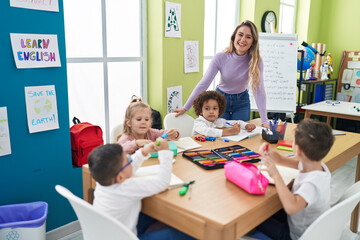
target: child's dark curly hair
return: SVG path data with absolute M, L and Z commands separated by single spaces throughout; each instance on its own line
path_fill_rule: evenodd
M 200 115 L 202 111 L 202 107 L 204 103 L 211 99 L 215 100 L 218 102 L 219 108 L 219 115 L 223 114 L 225 112 L 226 106 L 226 101 L 225 96 L 220 93 L 216 91 L 211 90 L 209 91 L 205 91 L 198 95 L 194 101 L 193 103 L 193 107 L 196 115 L 198 116 Z

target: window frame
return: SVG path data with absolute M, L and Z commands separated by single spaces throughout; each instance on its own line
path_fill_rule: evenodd
M 110 126 L 109 94 L 108 87 L 109 87 L 108 70 L 108 63 L 115 62 L 140 62 L 140 91 L 142 99 L 146 102 L 148 97 L 147 92 L 147 24 L 147 0 L 139 0 L 140 12 L 140 57 L 108 57 L 107 46 L 107 36 L 106 13 L 106 0 L 101 0 L 102 39 L 102 43 L 103 57 L 67 57 L 66 60 L 67 64 L 70 63 L 102 63 L 103 65 L 104 102 L 105 118 L 105 142 L 108 143 L 110 142 L 110 135 L 111 131 Z M 69 121 L 72 122 L 71 115 Z
M 283 12 L 282 8 L 283 6 L 292 7 L 293 9 L 293 24 L 292 22 L 293 32 L 291 33 L 286 33 L 289 34 L 294 34 L 295 32 L 296 18 L 297 4 L 297 0 L 294 0 L 294 4 L 285 3 L 286 0 L 280 0 L 280 9 L 279 24 L 279 28 L 278 32 L 281 33 L 283 32 L 282 27 L 283 29 L 283 23 L 284 19 L 283 16 Z

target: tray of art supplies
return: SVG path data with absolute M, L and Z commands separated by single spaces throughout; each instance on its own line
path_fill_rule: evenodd
M 240 145 L 234 145 L 232 146 L 226 147 L 208 150 L 187 151 L 183 152 L 183 157 L 191 161 L 197 165 L 207 170 L 223 168 L 225 164 L 233 161 L 240 162 L 250 162 L 252 163 L 260 161 L 259 154 L 247 148 Z

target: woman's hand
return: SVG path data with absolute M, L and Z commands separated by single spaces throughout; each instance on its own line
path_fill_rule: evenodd
M 270 125 L 269 122 L 265 122 L 267 123 L 263 123 L 262 126 L 262 127 L 266 127 L 266 128 L 270 129 Z
M 185 113 L 186 111 L 186 109 L 184 108 L 179 108 L 181 109 L 176 109 L 171 112 L 174 113 L 178 113 L 174 116 L 177 117 Z

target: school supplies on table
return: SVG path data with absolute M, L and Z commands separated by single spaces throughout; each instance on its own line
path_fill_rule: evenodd
M 226 147 L 208 150 L 188 151 L 183 152 L 183 157 L 191 161 L 197 165 L 207 170 L 217 169 L 219 168 L 223 168 L 225 164 L 235 161 L 236 162 L 258 162 L 261 160 L 259 159 L 260 155 L 259 154 L 245 147 L 238 145 L 234 145 L 232 146 Z
M 196 148 L 203 146 L 199 144 L 190 137 L 183 137 L 176 141 L 171 141 L 174 143 L 175 143 L 178 148 L 178 153 L 188 150 Z
M 156 178 L 158 177 L 159 169 L 160 164 L 155 164 L 157 165 L 153 165 L 141 167 L 137 170 L 133 176 L 133 178 L 138 178 L 149 179 Z M 172 172 L 170 182 L 168 188 L 170 188 L 174 186 L 181 185 L 181 186 L 186 183 L 174 174 Z
M 175 157 L 176 155 L 177 157 L 178 149 L 175 143 L 173 142 L 168 142 L 169 146 L 169 150 L 173 152 Z M 158 157 L 158 152 L 153 152 L 149 154 L 151 155 L 150 156 L 151 158 Z M 148 144 L 144 145 L 147 146 L 147 145 Z
M 235 135 L 220 137 L 223 139 L 224 139 L 232 141 L 238 142 L 244 139 L 252 137 L 257 135 L 260 134 L 263 128 L 264 127 L 259 127 L 257 126 L 253 131 L 249 132 L 246 130 L 241 129 L 240 133 Z
M 281 150 L 292 151 L 293 151 L 293 148 L 291 147 L 281 146 L 277 146 L 277 149 Z
M 288 147 L 292 148 L 293 142 L 293 140 L 283 140 L 279 142 L 278 141 L 277 145 L 282 146 Z
M 195 180 L 193 180 L 189 182 L 184 184 L 180 190 L 179 193 L 181 196 L 185 195 L 189 187 L 189 185 L 193 184 L 194 182 L 195 184 Z
M 246 191 L 251 194 L 256 194 L 261 195 L 265 194 L 266 189 L 270 181 L 260 173 L 259 174 L 258 169 L 254 164 L 246 162 L 241 163 L 235 162 L 224 165 L 226 179 L 227 178 L 230 181 Z
M 300 170 L 292 168 L 278 165 L 276 165 L 276 167 L 285 184 L 287 185 L 294 179 L 298 176 Z M 271 178 L 267 171 L 261 171 L 264 177 L 266 177 L 269 181 L 270 184 L 274 184 L 275 183 L 273 179 L 274 178 Z M 266 168 L 265 165 L 264 168 Z
M 277 121 L 277 119 L 273 120 L 275 121 L 270 120 L 269 122 L 270 126 L 270 130 L 268 129 L 263 129 L 262 131 L 262 135 L 263 139 L 270 143 L 276 143 L 280 140 L 283 140 L 284 138 L 287 125 L 287 122 L 281 122 L 281 120 Z

